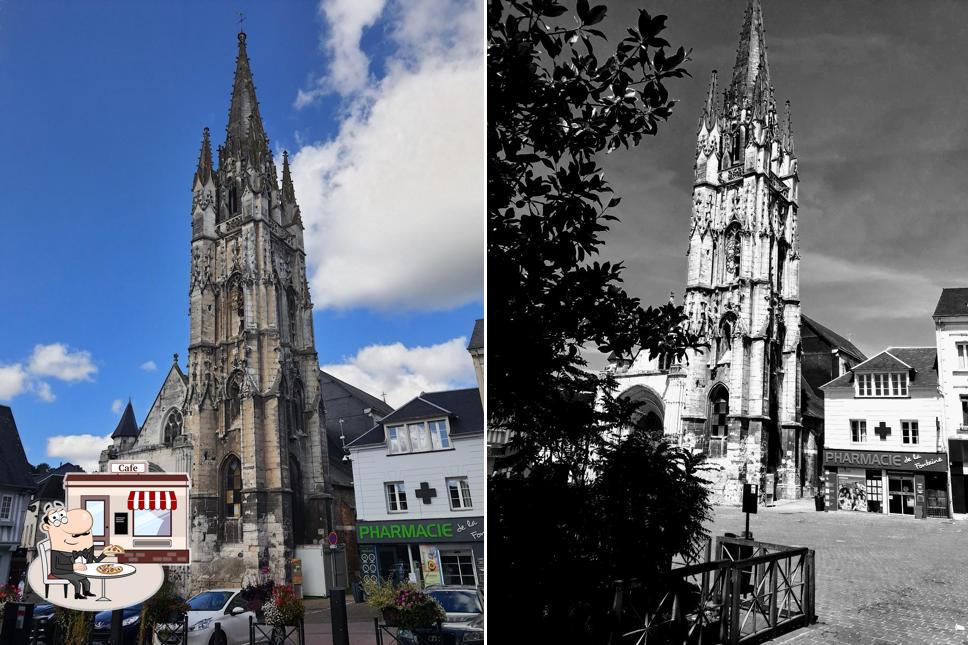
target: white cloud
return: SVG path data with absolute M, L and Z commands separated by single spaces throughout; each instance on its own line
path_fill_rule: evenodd
M 119 415 L 122 411 L 124 406 L 123 401 L 119 399 L 112 400 L 111 410 L 115 415 Z
M 156 362 L 149 360 L 140 365 L 140 369 L 146 371 L 155 371 L 157 368 Z
M 345 95 L 363 89 L 369 81 L 369 59 L 359 46 L 364 29 L 372 26 L 383 11 L 385 0 L 321 0 L 318 11 L 330 27 L 320 40 L 330 55 L 329 74 L 317 79 L 309 90 L 299 90 L 295 104 L 297 110 L 305 107 L 332 90 Z
M 478 15 L 483 16 L 483 2 L 427 0 L 394 4 L 390 32 L 398 49 L 386 62 L 387 75 L 353 97 L 336 139 L 303 146 L 292 158 L 293 178 L 303 215 L 314 302 L 318 308 L 353 308 L 428 310 L 451 308 L 481 297 L 484 272 L 486 157 L 486 85 L 482 35 L 472 28 Z
M 28 389 L 27 375 L 20 363 L 15 363 L 11 365 L 0 365 L 0 400 L 10 400 Z
M 378 397 L 385 393 L 388 404 L 398 407 L 423 392 L 437 391 L 474 386 L 476 382 L 472 362 L 466 348 L 466 338 L 460 337 L 433 346 L 407 348 L 401 343 L 368 346 L 359 350 L 355 356 L 344 359 L 344 363 L 323 365 L 321 369 Z
M 6 401 L 26 392 L 33 392 L 41 401 L 51 403 L 57 398 L 49 384 L 40 377 L 49 377 L 64 381 L 91 381 L 97 370 L 88 351 L 71 351 L 66 344 L 58 343 L 45 345 L 37 344 L 28 359 L 5 365 L 0 364 L 0 401 Z
M 89 434 L 79 434 L 77 435 L 56 435 L 48 438 L 46 451 L 47 457 L 54 457 L 77 464 L 89 472 L 97 471 L 100 452 L 109 446 L 112 441 L 110 435 L 100 436 Z
M 56 399 L 49 384 L 39 380 L 34 386 L 34 390 L 39 399 L 45 402 L 54 402 Z
M 36 345 L 29 360 L 28 369 L 31 374 L 37 376 L 50 376 L 66 381 L 92 380 L 91 376 L 97 372 L 97 368 L 93 363 L 89 352 L 80 350 L 73 352 L 64 344 L 57 343 L 46 345 Z

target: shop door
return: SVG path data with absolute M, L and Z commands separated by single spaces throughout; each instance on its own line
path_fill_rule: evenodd
M 926 517 L 948 518 L 948 505 L 947 482 L 944 473 L 925 473 L 926 495 Z
M 909 515 L 913 516 L 915 511 L 914 488 L 914 480 L 913 476 L 907 475 L 889 475 L 889 513 L 894 514 Z
M 110 542 L 109 523 L 109 497 L 105 496 L 82 496 L 81 499 L 82 506 L 91 514 L 93 522 L 91 531 L 94 539 L 93 542 L 95 547 L 105 546 Z

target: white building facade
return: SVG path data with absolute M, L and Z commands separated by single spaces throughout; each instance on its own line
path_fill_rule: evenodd
M 484 422 L 479 389 L 469 389 L 423 394 L 404 405 L 347 446 L 352 460 L 357 516 L 356 529 L 363 580 L 410 580 L 427 586 L 436 584 L 483 587 L 484 510 L 486 490 Z
M 827 509 L 833 510 L 885 513 L 918 518 L 951 516 L 946 443 L 942 422 L 945 407 L 939 387 L 938 353 L 934 347 L 890 347 L 821 387 L 825 400 L 825 445 L 823 459 Z
M 966 476 L 965 463 L 968 459 L 968 288 L 945 288 L 942 293 L 933 316 L 936 330 L 936 342 L 938 357 L 939 384 L 944 402 L 944 411 L 942 419 L 942 428 L 947 440 L 951 485 L 952 509 L 954 513 L 968 513 L 968 480 Z

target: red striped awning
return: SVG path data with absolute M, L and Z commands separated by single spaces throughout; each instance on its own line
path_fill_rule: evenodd
M 174 491 L 130 491 L 127 504 L 128 510 L 174 510 L 178 507 Z

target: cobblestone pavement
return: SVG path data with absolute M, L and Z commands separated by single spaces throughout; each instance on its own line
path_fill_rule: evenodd
M 771 508 L 760 508 L 758 514 L 751 516 L 751 530 L 755 540 L 813 548 L 816 553 L 816 602 L 817 624 L 780 637 L 772 642 L 802 645 L 920 645 L 947 644 L 968 645 L 968 633 L 957 626 L 968 628 L 968 520 L 917 520 L 886 515 L 840 512 L 815 512 L 812 500 L 781 503 Z M 735 507 L 716 507 L 712 528 L 713 536 L 729 532 L 741 535 L 746 517 Z

